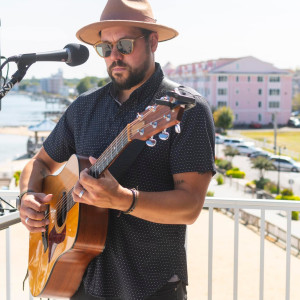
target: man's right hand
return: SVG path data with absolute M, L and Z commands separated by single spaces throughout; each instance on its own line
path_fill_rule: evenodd
M 29 192 L 23 196 L 21 201 L 20 210 L 20 215 L 21 221 L 29 231 L 33 233 L 36 232 L 42 232 L 46 231 L 45 226 L 49 224 L 48 216 L 45 216 L 45 212 L 47 211 L 48 205 L 51 201 L 52 197 L 52 194 L 49 194 Z

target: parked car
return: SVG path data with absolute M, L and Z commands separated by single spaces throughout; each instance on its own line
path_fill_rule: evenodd
M 241 138 L 225 138 L 224 141 L 224 145 L 228 146 L 232 146 L 240 144 L 244 142 L 245 141 Z
M 253 128 L 257 129 L 262 128 L 262 125 L 260 123 L 252 122 L 251 124 L 250 122 L 249 128 Z
M 300 163 L 299 163 L 295 161 L 291 158 L 287 156 L 282 156 L 274 155 L 270 157 L 270 160 L 276 168 L 282 171 L 287 170 L 285 171 L 300 172 Z
M 218 134 L 215 134 L 215 143 L 218 144 L 223 144 L 225 139 L 222 135 Z
M 268 159 L 271 157 L 271 154 L 266 151 L 260 150 L 252 153 L 249 153 L 248 156 L 251 160 L 252 159 L 259 157 L 269 158 Z
M 287 124 L 289 127 L 294 127 L 299 128 L 300 126 L 300 120 L 298 118 L 294 117 L 290 117 Z
M 239 151 L 240 156 L 241 155 L 246 155 L 262 150 L 259 148 L 257 148 L 250 144 L 251 145 L 245 144 L 239 144 L 234 147 Z

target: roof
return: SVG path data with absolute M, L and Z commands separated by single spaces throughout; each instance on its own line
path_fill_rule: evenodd
M 50 120 L 44 120 L 38 124 L 29 126 L 28 129 L 31 131 L 37 132 L 44 131 L 52 131 L 56 125 L 56 123 L 54 121 Z

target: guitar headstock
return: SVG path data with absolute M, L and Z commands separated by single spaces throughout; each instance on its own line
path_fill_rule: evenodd
M 181 121 L 183 114 L 186 105 L 190 104 L 194 99 L 181 95 L 174 91 L 166 93 L 168 96 L 162 98 L 154 101 L 158 104 L 147 107 L 145 111 L 138 114 L 136 119 L 132 123 L 128 124 L 128 136 L 129 140 L 137 139 L 146 141 L 154 135 L 172 126 L 177 124 Z M 189 104 L 184 102 L 189 101 Z

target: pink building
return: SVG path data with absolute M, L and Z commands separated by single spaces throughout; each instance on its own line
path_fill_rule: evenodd
M 286 70 L 276 68 L 271 64 L 260 60 L 254 57 L 249 57 L 229 59 L 220 59 L 182 65 L 175 68 L 169 63 L 164 67 L 164 71 L 169 78 L 184 85 L 190 86 L 206 97 L 212 107 L 228 106 L 233 110 L 235 117 L 235 124 L 249 124 L 253 122 L 257 123 L 266 124 L 271 123 L 276 114 L 277 124 L 286 124 L 291 114 L 292 102 L 292 74 Z

